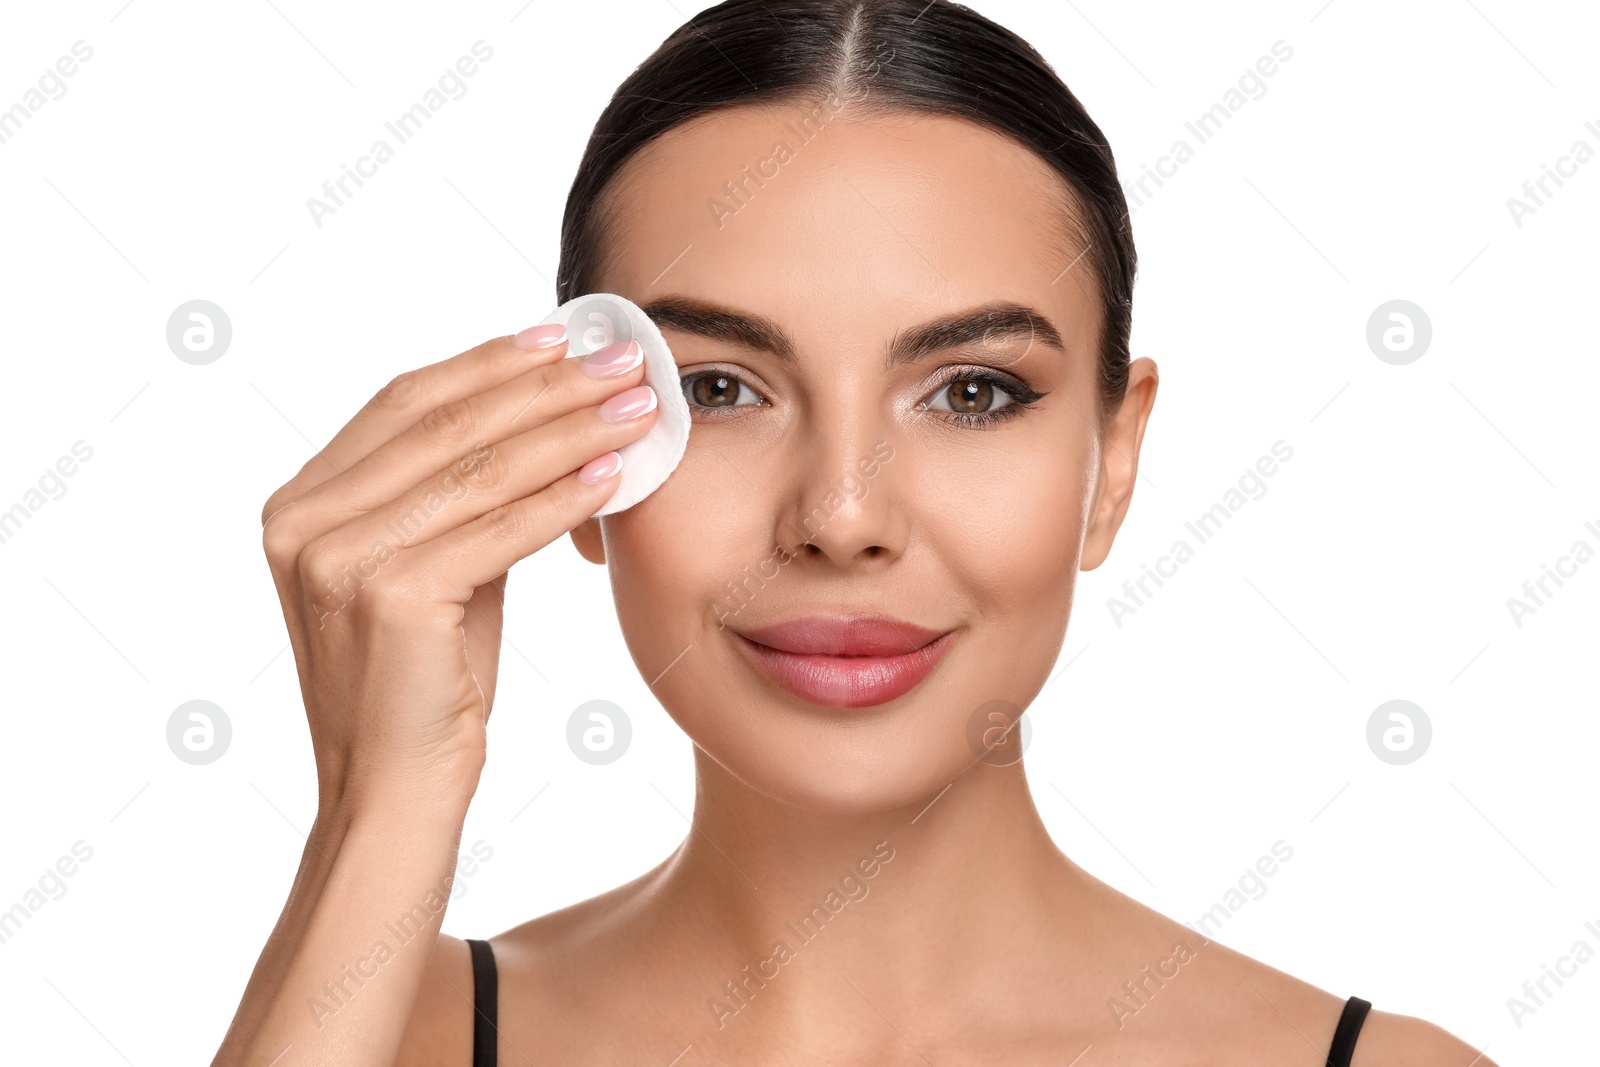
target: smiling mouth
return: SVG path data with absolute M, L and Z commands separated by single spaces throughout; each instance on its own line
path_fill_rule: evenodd
M 847 708 L 873 706 L 891 701 L 911 691 L 933 671 L 953 641 L 956 630 L 941 632 L 882 616 L 812 616 L 734 634 L 746 657 L 772 682 L 792 694 L 818 705 Z

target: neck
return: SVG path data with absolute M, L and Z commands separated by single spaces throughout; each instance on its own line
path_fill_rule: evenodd
M 684 949 L 707 961 L 704 993 L 734 1008 L 741 1028 L 791 1027 L 835 1011 L 839 995 L 854 996 L 842 975 L 886 1015 L 947 997 L 950 975 L 973 974 L 1007 960 L 1023 966 L 1039 957 L 1041 944 L 1084 943 L 1094 938 L 1092 915 L 1099 885 L 1058 851 L 1038 815 L 1020 763 L 1001 768 L 979 762 L 946 787 L 899 809 L 869 814 L 828 814 L 800 810 L 750 789 L 697 748 L 697 795 L 691 831 L 675 855 L 659 869 L 648 894 L 679 929 Z

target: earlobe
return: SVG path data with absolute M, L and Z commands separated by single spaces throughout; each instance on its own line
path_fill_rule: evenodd
M 599 519 L 590 518 L 572 529 L 570 535 L 575 548 L 587 561 L 604 566 L 606 561 Z

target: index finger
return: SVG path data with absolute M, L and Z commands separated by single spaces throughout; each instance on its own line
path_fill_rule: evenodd
M 345 470 L 419 420 L 428 410 L 478 393 L 544 364 L 557 361 L 567 354 L 567 334 L 561 323 L 535 325 L 516 334 L 494 338 L 445 360 L 399 374 L 371 397 L 326 445 L 302 466 L 298 473 L 269 497 L 262 511 L 263 526 L 275 511 L 334 477 L 346 477 Z

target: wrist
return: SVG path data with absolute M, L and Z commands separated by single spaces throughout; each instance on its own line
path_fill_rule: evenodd
M 348 825 L 355 822 L 412 826 L 449 825 L 461 826 L 476 790 L 482 769 L 481 761 L 470 767 L 445 766 L 445 761 L 431 760 L 426 767 L 404 768 L 364 766 L 357 762 L 347 762 L 334 773 L 319 773 L 319 817 L 334 825 Z
M 471 793 L 463 790 L 425 790 L 412 783 L 405 790 L 373 787 L 325 792 L 320 798 L 315 824 L 320 837 L 341 841 L 353 832 L 373 831 L 396 835 L 403 839 L 436 839 L 446 834 L 452 842 L 458 841 L 470 803 Z

